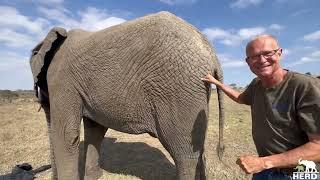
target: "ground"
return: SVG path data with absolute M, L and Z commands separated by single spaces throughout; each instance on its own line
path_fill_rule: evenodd
M 31 92 L 18 91 L 10 96 L 7 91 L 3 97 L 0 93 L 0 174 L 10 173 L 12 167 L 19 163 L 28 162 L 35 168 L 50 163 L 49 156 L 49 147 L 46 123 L 44 113 L 42 109 L 38 112 L 39 105 Z M 138 135 L 132 135 L 118 132 L 112 130 L 108 130 L 103 141 L 101 153 L 102 154 L 101 163 L 103 170 L 103 176 L 99 179 L 111 179 L 115 180 L 136 179 L 153 180 L 174 179 L 175 171 L 175 166 L 169 154 L 163 147 L 158 140 L 146 134 Z M 256 154 L 251 135 L 251 125 L 250 108 L 244 105 L 240 105 L 233 102 L 227 97 L 225 97 L 225 105 L 226 117 L 224 142 L 226 147 L 222 163 L 218 160 L 215 148 L 217 143 L 218 131 L 218 116 L 217 97 L 215 92 L 213 92 L 210 100 L 209 129 L 209 133 L 205 143 L 206 153 L 207 170 L 209 175 L 208 179 L 230 180 L 231 179 L 249 179 L 252 177 L 243 173 L 235 163 L 237 158 L 242 154 Z M 38 179 L 50 179 L 51 171 L 48 170 L 37 175 Z M 80 153 L 82 148 L 83 144 L 81 141 L 80 148 Z M 15 93 L 19 94 L 18 98 Z

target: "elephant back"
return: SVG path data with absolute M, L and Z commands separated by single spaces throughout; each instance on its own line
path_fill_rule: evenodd
M 58 27 L 53 27 L 49 32 L 42 42 L 35 46 L 36 47 L 32 50 L 32 54 L 30 60 L 30 64 L 33 76 L 35 90 L 38 86 L 42 89 L 47 89 L 46 80 L 46 78 L 47 70 L 54 55 L 56 51 L 61 45 L 67 36 L 67 33 L 65 29 Z

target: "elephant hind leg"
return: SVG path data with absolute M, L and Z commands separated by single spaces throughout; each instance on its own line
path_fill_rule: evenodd
M 174 160 L 176 167 L 177 179 L 182 180 L 191 180 L 198 179 L 196 180 L 205 179 L 204 168 L 204 167 L 202 159 L 202 152 L 197 151 L 195 152 L 192 151 L 192 148 L 188 140 L 181 138 L 173 138 L 173 136 L 166 136 L 161 135 L 159 138 L 160 141 L 168 152 L 169 152 L 171 156 Z M 180 136 L 176 134 L 175 136 Z M 191 147 L 186 147 L 189 146 Z
M 206 178 L 204 172 L 204 166 L 202 158 L 203 148 L 203 144 L 201 143 L 201 139 L 195 139 L 193 133 L 197 132 L 197 138 L 203 137 L 201 136 L 205 134 L 205 128 L 201 127 L 206 125 L 205 123 L 195 126 L 193 125 L 196 121 L 197 115 L 191 116 L 193 115 L 183 117 L 186 119 L 178 119 L 182 117 L 173 115 L 180 113 L 172 110 L 162 111 L 158 107 L 157 111 L 156 124 L 156 128 L 159 136 L 159 140 L 166 149 L 170 154 L 174 160 L 176 167 L 177 175 L 177 179 L 182 180 L 192 180 L 197 179 L 197 180 Z M 184 122 L 182 124 L 176 125 L 180 122 Z
M 80 169 L 80 172 L 84 172 L 83 176 L 81 173 L 81 177 L 82 175 L 84 179 L 98 179 L 101 175 L 102 177 L 102 171 L 99 165 L 99 159 L 101 143 L 107 130 L 108 129 L 101 125 L 86 117 L 83 117 L 84 131 L 84 156 L 82 159 L 84 160 L 83 165 L 85 166 Z M 84 171 L 83 170 L 84 167 Z

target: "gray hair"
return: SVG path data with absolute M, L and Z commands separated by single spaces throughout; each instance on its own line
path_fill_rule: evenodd
M 278 41 L 276 37 L 270 34 L 262 34 L 255 36 L 251 39 L 250 40 L 247 44 L 246 47 L 246 51 L 247 53 L 248 49 L 252 42 L 258 39 L 263 38 L 269 38 L 274 40 L 278 46 L 279 46 L 279 45 Z

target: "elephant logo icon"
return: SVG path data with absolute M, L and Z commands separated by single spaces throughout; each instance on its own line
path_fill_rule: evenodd
M 318 172 L 316 168 L 316 164 L 312 161 L 307 160 L 303 160 L 299 159 L 298 166 L 294 169 L 298 171 L 297 172 L 315 173 L 317 173 Z M 305 171 L 302 171 L 303 170 Z

